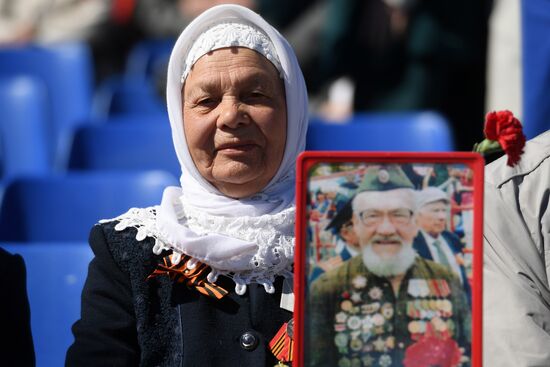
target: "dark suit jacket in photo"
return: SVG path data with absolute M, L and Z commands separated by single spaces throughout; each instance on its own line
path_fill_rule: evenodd
M 421 257 L 429 260 L 433 260 L 432 256 L 424 236 L 420 230 L 413 242 L 413 247 Z M 441 233 L 441 235 L 449 245 L 454 255 L 461 254 L 464 246 L 457 235 L 447 230 L 446 230 Z M 459 264 L 461 276 L 461 280 L 469 302 L 471 303 L 471 287 L 467 277 L 466 272 L 464 266 Z

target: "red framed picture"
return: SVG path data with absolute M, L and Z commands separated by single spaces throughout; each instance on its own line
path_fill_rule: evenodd
M 483 157 L 475 153 L 303 152 L 297 160 L 297 212 L 296 231 L 294 360 L 296 366 L 362 367 L 481 366 L 482 276 Z

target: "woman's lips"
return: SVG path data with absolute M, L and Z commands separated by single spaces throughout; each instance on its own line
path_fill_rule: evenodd
M 221 152 L 225 154 L 238 153 L 236 154 L 241 153 L 248 152 L 258 147 L 258 145 L 254 143 L 247 142 L 245 143 L 238 143 L 226 144 L 222 145 L 216 149 L 218 151 L 216 152 Z

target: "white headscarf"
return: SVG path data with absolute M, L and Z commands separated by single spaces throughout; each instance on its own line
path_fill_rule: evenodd
M 285 39 L 259 15 L 248 9 L 237 5 L 220 5 L 206 11 L 189 24 L 177 40 L 171 55 L 168 69 L 167 94 L 168 110 L 176 152 L 182 168 L 181 184 L 183 189 L 184 201 L 211 214 L 232 216 L 272 214 L 285 208 L 294 201 L 294 174 L 296 157 L 304 149 L 308 115 L 307 106 L 307 93 L 304 80 L 293 50 Z M 287 111 L 287 134 L 285 152 L 280 168 L 272 180 L 261 193 L 282 201 L 277 206 L 267 200 L 234 200 L 223 195 L 200 175 L 193 162 L 187 147 L 183 127 L 181 89 L 181 79 L 188 53 L 201 34 L 213 26 L 225 22 L 241 22 L 250 24 L 265 33 L 272 43 L 278 56 L 283 72 L 286 93 Z M 293 188 L 289 190 L 289 182 Z M 194 197 L 197 193 L 201 197 Z
M 307 93 L 304 80 L 293 50 L 284 38 L 260 16 L 249 9 L 236 5 L 220 5 L 206 11 L 189 24 L 177 40 L 170 58 L 167 82 L 167 103 L 175 149 L 182 169 L 181 188 L 170 187 L 165 190 L 161 205 L 156 207 L 155 231 L 142 230 L 142 236 L 154 236 L 157 240 L 154 250 L 157 254 L 164 249 L 173 249 L 175 254 L 185 254 L 212 267 L 209 280 L 214 281 L 219 274 L 229 275 L 235 282 L 237 293 L 242 294 L 246 291 L 246 284 L 257 282 L 263 284 L 268 292 L 275 291 L 272 284 L 276 275 L 291 276 L 294 251 L 295 183 L 295 162 L 298 154 L 304 149 L 308 115 L 307 106 Z M 239 23 L 252 26 L 267 36 L 276 54 L 276 61 L 269 60 L 278 67 L 285 84 L 287 111 L 287 131 L 285 151 L 280 167 L 273 178 L 261 192 L 244 199 L 233 199 L 222 194 L 200 174 L 193 162 L 185 139 L 182 116 L 181 79 L 191 65 L 185 65 L 190 51 L 203 32 L 222 23 Z M 198 57 L 190 56 L 194 63 Z

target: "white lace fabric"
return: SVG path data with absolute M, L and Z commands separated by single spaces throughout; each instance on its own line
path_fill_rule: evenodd
M 248 283 L 261 283 L 269 294 L 275 291 L 273 284 L 277 275 L 291 278 L 294 252 L 294 240 L 293 231 L 295 208 L 291 207 L 275 215 L 254 217 L 241 217 L 237 219 L 211 215 L 195 210 L 187 210 L 171 201 L 170 205 L 173 210 L 173 224 L 183 228 L 187 227 L 199 237 L 217 235 L 228 238 L 216 241 L 227 248 L 225 252 L 217 251 L 215 258 L 205 249 L 195 249 L 191 240 L 189 245 L 173 238 L 169 231 L 164 230 L 165 226 L 157 220 L 159 213 L 171 209 L 166 207 L 168 203 L 165 199 L 161 205 L 145 208 L 133 208 L 116 218 L 103 220 L 99 223 L 118 221 L 114 228 L 119 232 L 129 228 L 136 228 L 136 241 L 142 241 L 147 238 L 155 238 L 155 243 L 152 250 L 155 254 L 159 254 L 164 250 L 171 250 L 174 255 L 171 259 L 174 264 L 180 263 L 181 255 L 188 255 L 193 259 L 187 264 L 192 269 L 199 260 L 212 268 L 207 280 L 215 282 L 219 275 L 224 275 L 234 280 L 236 293 L 242 296 L 246 291 Z M 243 250 L 246 245 L 249 251 Z
M 194 43 L 185 61 L 181 79 L 182 85 L 195 62 L 202 56 L 213 50 L 229 47 L 244 47 L 255 51 L 261 54 L 269 60 L 277 69 L 282 76 L 282 68 L 279 59 L 272 43 L 266 35 L 257 28 L 247 24 L 231 22 L 224 22 L 213 26 L 201 34 Z

